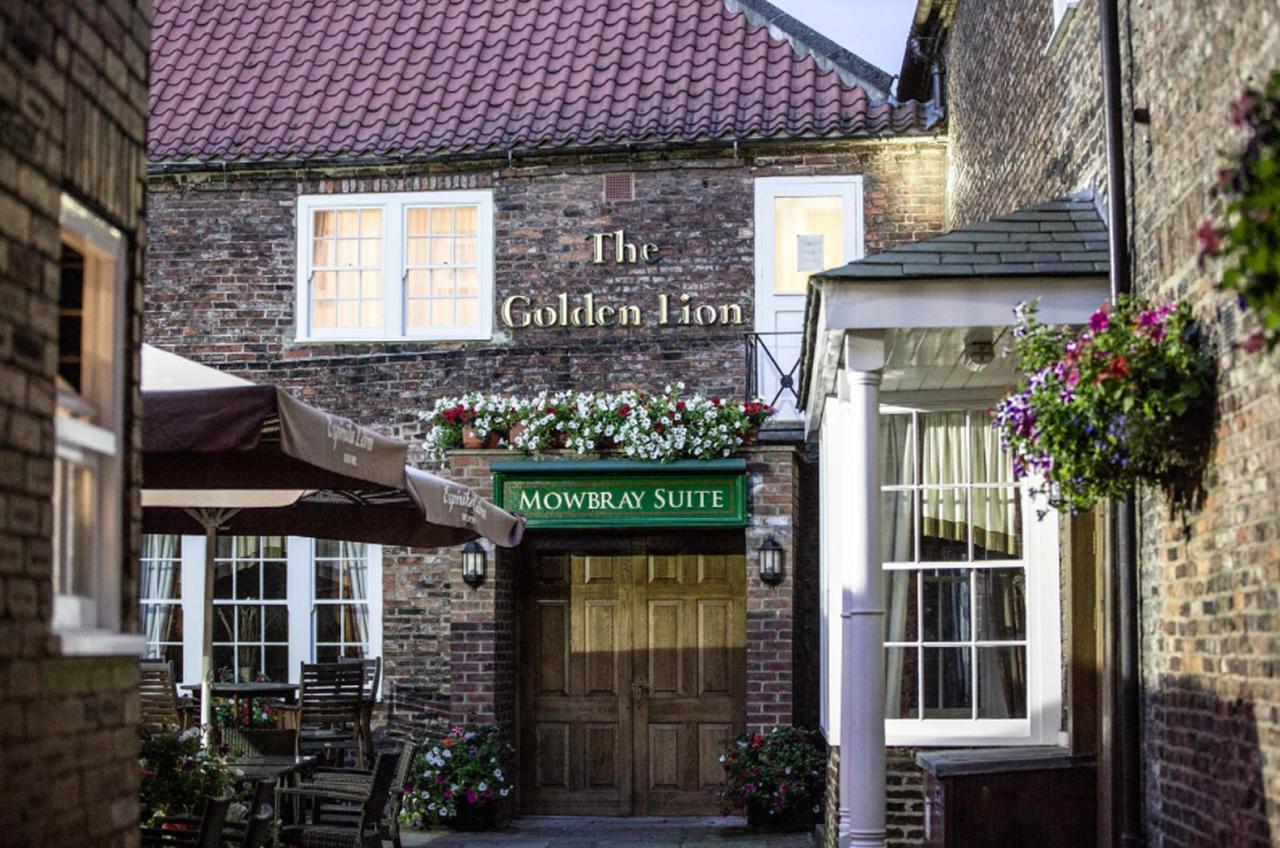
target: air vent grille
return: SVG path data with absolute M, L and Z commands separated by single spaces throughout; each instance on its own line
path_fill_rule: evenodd
M 604 175 L 604 198 L 605 202 L 629 201 L 634 200 L 634 175 L 630 173 L 612 173 Z

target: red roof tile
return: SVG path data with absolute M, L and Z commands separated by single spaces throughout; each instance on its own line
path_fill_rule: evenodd
M 921 104 L 873 104 L 863 88 L 822 67 L 812 56 L 727 8 L 723 0 L 156 0 L 152 43 L 149 154 L 155 162 L 373 158 L 623 143 L 770 136 L 839 136 L 924 130 L 928 120 Z

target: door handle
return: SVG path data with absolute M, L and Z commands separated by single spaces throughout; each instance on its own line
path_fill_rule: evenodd
M 646 694 L 650 691 L 650 685 L 645 681 L 641 680 L 637 680 L 632 683 L 632 690 L 635 695 Z

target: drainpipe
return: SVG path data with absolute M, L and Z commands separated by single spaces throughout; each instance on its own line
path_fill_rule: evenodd
M 1144 847 L 1141 759 L 1141 680 L 1139 662 L 1139 601 L 1137 583 L 1136 528 L 1136 500 L 1132 490 L 1114 508 L 1114 539 L 1111 559 L 1114 594 L 1114 649 L 1113 664 L 1117 687 L 1117 710 L 1114 737 L 1118 742 L 1119 803 L 1118 810 L 1120 845 L 1124 848 Z M 1100 0 L 1099 8 L 1108 180 L 1108 201 L 1111 299 L 1132 292 L 1122 109 L 1122 76 L 1118 0 Z

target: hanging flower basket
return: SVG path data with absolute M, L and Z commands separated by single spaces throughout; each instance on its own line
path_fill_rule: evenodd
M 1090 508 L 1102 498 L 1124 495 L 1140 482 L 1161 485 L 1177 502 L 1184 502 L 1197 490 L 1210 439 L 1213 382 L 1212 363 L 1197 347 L 1196 328 L 1187 304 L 1167 304 L 1154 309 L 1137 300 L 1121 299 L 1114 308 L 1104 302 L 1083 330 L 1042 324 L 1036 320 L 1036 305 L 1021 304 L 1015 311 L 1014 350 L 1022 371 L 1030 376 L 995 409 L 994 425 L 1000 430 L 1002 447 L 1012 454 L 1015 478 L 1040 477 L 1042 490 L 1053 507 L 1074 512 Z
M 1197 232 L 1200 242 L 1202 266 L 1209 257 L 1222 256 L 1225 264 L 1220 286 L 1236 291 L 1240 308 L 1254 310 L 1263 327 L 1248 338 L 1243 345 L 1249 352 L 1275 347 L 1280 340 L 1280 71 L 1273 72 L 1264 92 L 1248 89 L 1230 107 L 1234 124 L 1245 133 L 1246 143 L 1219 172 L 1216 192 L 1226 200 L 1222 223 L 1206 219 Z

